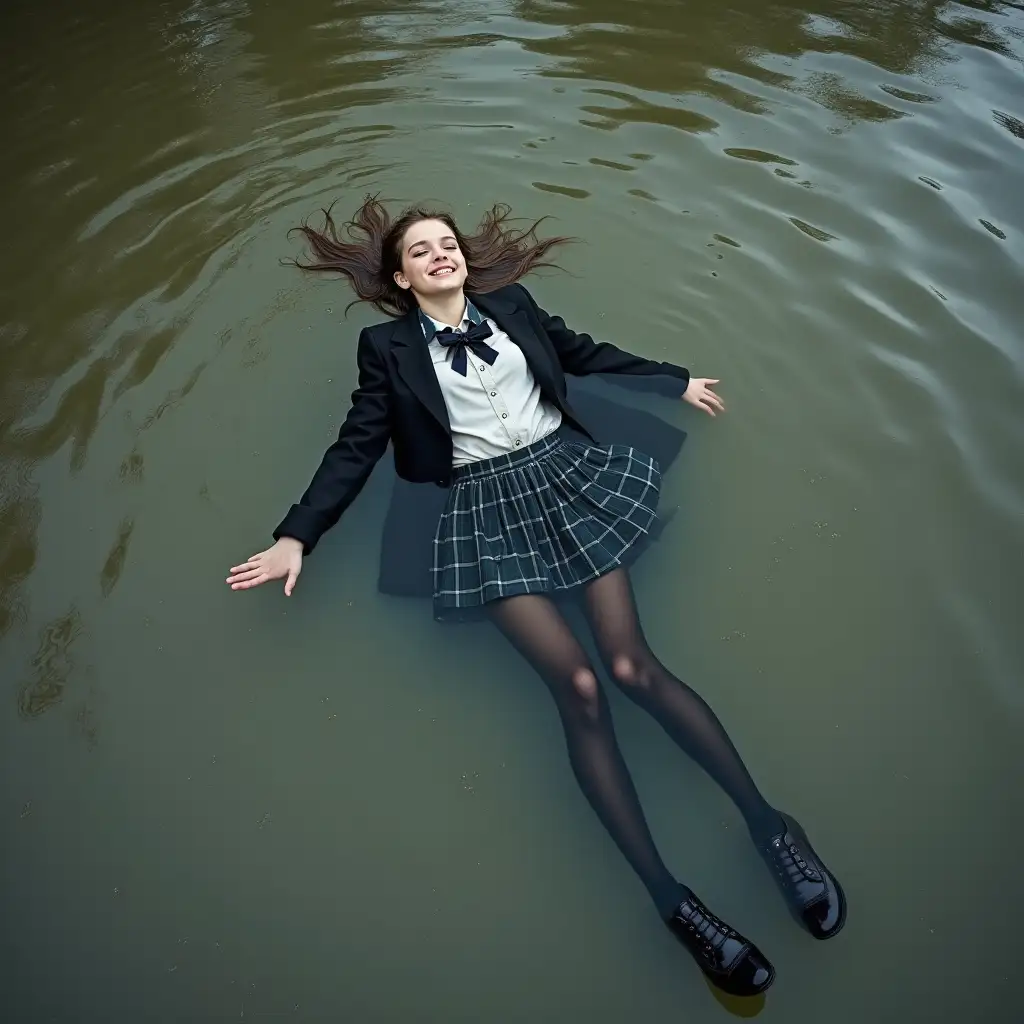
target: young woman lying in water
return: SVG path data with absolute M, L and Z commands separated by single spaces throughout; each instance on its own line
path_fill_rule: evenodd
M 660 467 L 642 452 L 623 445 L 598 445 L 567 399 L 566 374 L 671 375 L 684 402 L 713 416 L 726 410 L 715 379 L 693 377 L 681 366 L 649 360 L 575 332 L 540 307 L 519 281 L 560 241 L 509 228 L 506 208 L 494 207 L 474 235 L 463 235 L 449 214 L 415 207 L 392 220 L 377 199 L 367 199 L 339 239 L 329 215 L 323 231 L 302 228 L 317 258 L 303 269 L 341 272 L 358 295 L 390 318 L 361 332 L 357 347 L 358 385 L 336 442 L 327 450 L 304 495 L 274 532 L 275 545 L 231 569 L 228 585 L 240 591 L 282 578 L 291 596 L 306 556 L 356 497 L 390 441 L 399 477 L 449 488 L 433 545 L 433 603 L 437 619 L 477 612 L 485 615 L 546 683 L 562 720 L 570 764 L 587 800 L 647 890 L 659 915 L 715 985 L 735 995 L 755 995 L 774 980 L 774 968 L 756 946 L 715 914 L 663 864 L 618 745 L 599 674 L 554 599 L 572 592 L 582 604 L 607 676 L 715 780 L 736 805 L 788 906 L 813 937 L 826 940 L 842 929 L 846 912 L 844 893 L 795 820 L 773 807 L 760 792 L 717 716 L 703 699 L 669 670 L 650 648 L 639 620 L 627 565 L 656 522 Z

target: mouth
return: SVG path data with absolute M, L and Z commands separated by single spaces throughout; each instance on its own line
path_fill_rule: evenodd
M 428 273 L 428 276 L 433 277 L 447 276 L 453 273 L 455 268 L 448 266 L 442 266 Z

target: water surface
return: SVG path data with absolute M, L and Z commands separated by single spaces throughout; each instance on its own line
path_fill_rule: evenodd
M 1016 992 L 1024 653 L 1021 276 L 1024 259 L 1024 12 L 1019 4 L 813 0 L 784 4 L 505 0 L 108 4 L 100 10 L 13 1 L 2 16 L 4 236 L 0 257 L 0 813 L 3 823 L 3 1020 L 14 1022 L 309 1020 L 488 1022 L 718 1020 L 733 1011 L 791 1024 L 1021 1020 Z M 645 718 L 613 694 L 620 737 L 668 864 L 774 958 L 780 977 L 763 1007 L 721 1006 L 651 914 L 645 896 L 575 790 L 547 693 L 488 631 L 438 628 L 423 605 L 376 593 L 378 541 L 393 478 L 385 465 L 309 563 L 291 602 L 274 589 L 231 595 L 225 569 L 264 544 L 336 430 L 355 381 L 354 340 L 374 311 L 352 309 L 345 288 L 280 266 L 298 250 L 286 231 L 336 198 L 342 211 L 376 191 L 400 200 L 437 198 L 472 220 L 496 199 L 583 241 L 530 285 L 547 308 L 626 347 L 721 378 L 731 414 L 714 422 L 664 398 L 647 406 L 691 435 L 665 482 L 665 502 L 681 510 L 635 579 L 646 627 L 661 656 L 714 703 L 771 799 L 800 816 L 845 884 L 853 909 L 843 937 L 823 947 L 793 928 L 732 807 Z

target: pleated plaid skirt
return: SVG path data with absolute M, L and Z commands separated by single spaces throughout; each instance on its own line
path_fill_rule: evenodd
M 661 477 L 657 462 L 634 448 L 616 445 L 604 446 L 566 439 L 557 432 L 519 451 L 454 469 L 448 501 L 437 528 L 433 552 L 433 596 L 435 617 L 441 619 L 513 595 L 566 591 L 623 565 L 629 552 L 649 534 L 655 524 Z

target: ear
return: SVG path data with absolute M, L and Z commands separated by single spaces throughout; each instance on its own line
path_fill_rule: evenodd
M 407 290 L 412 286 L 406 277 L 400 270 L 394 273 L 394 281 L 402 290 Z

